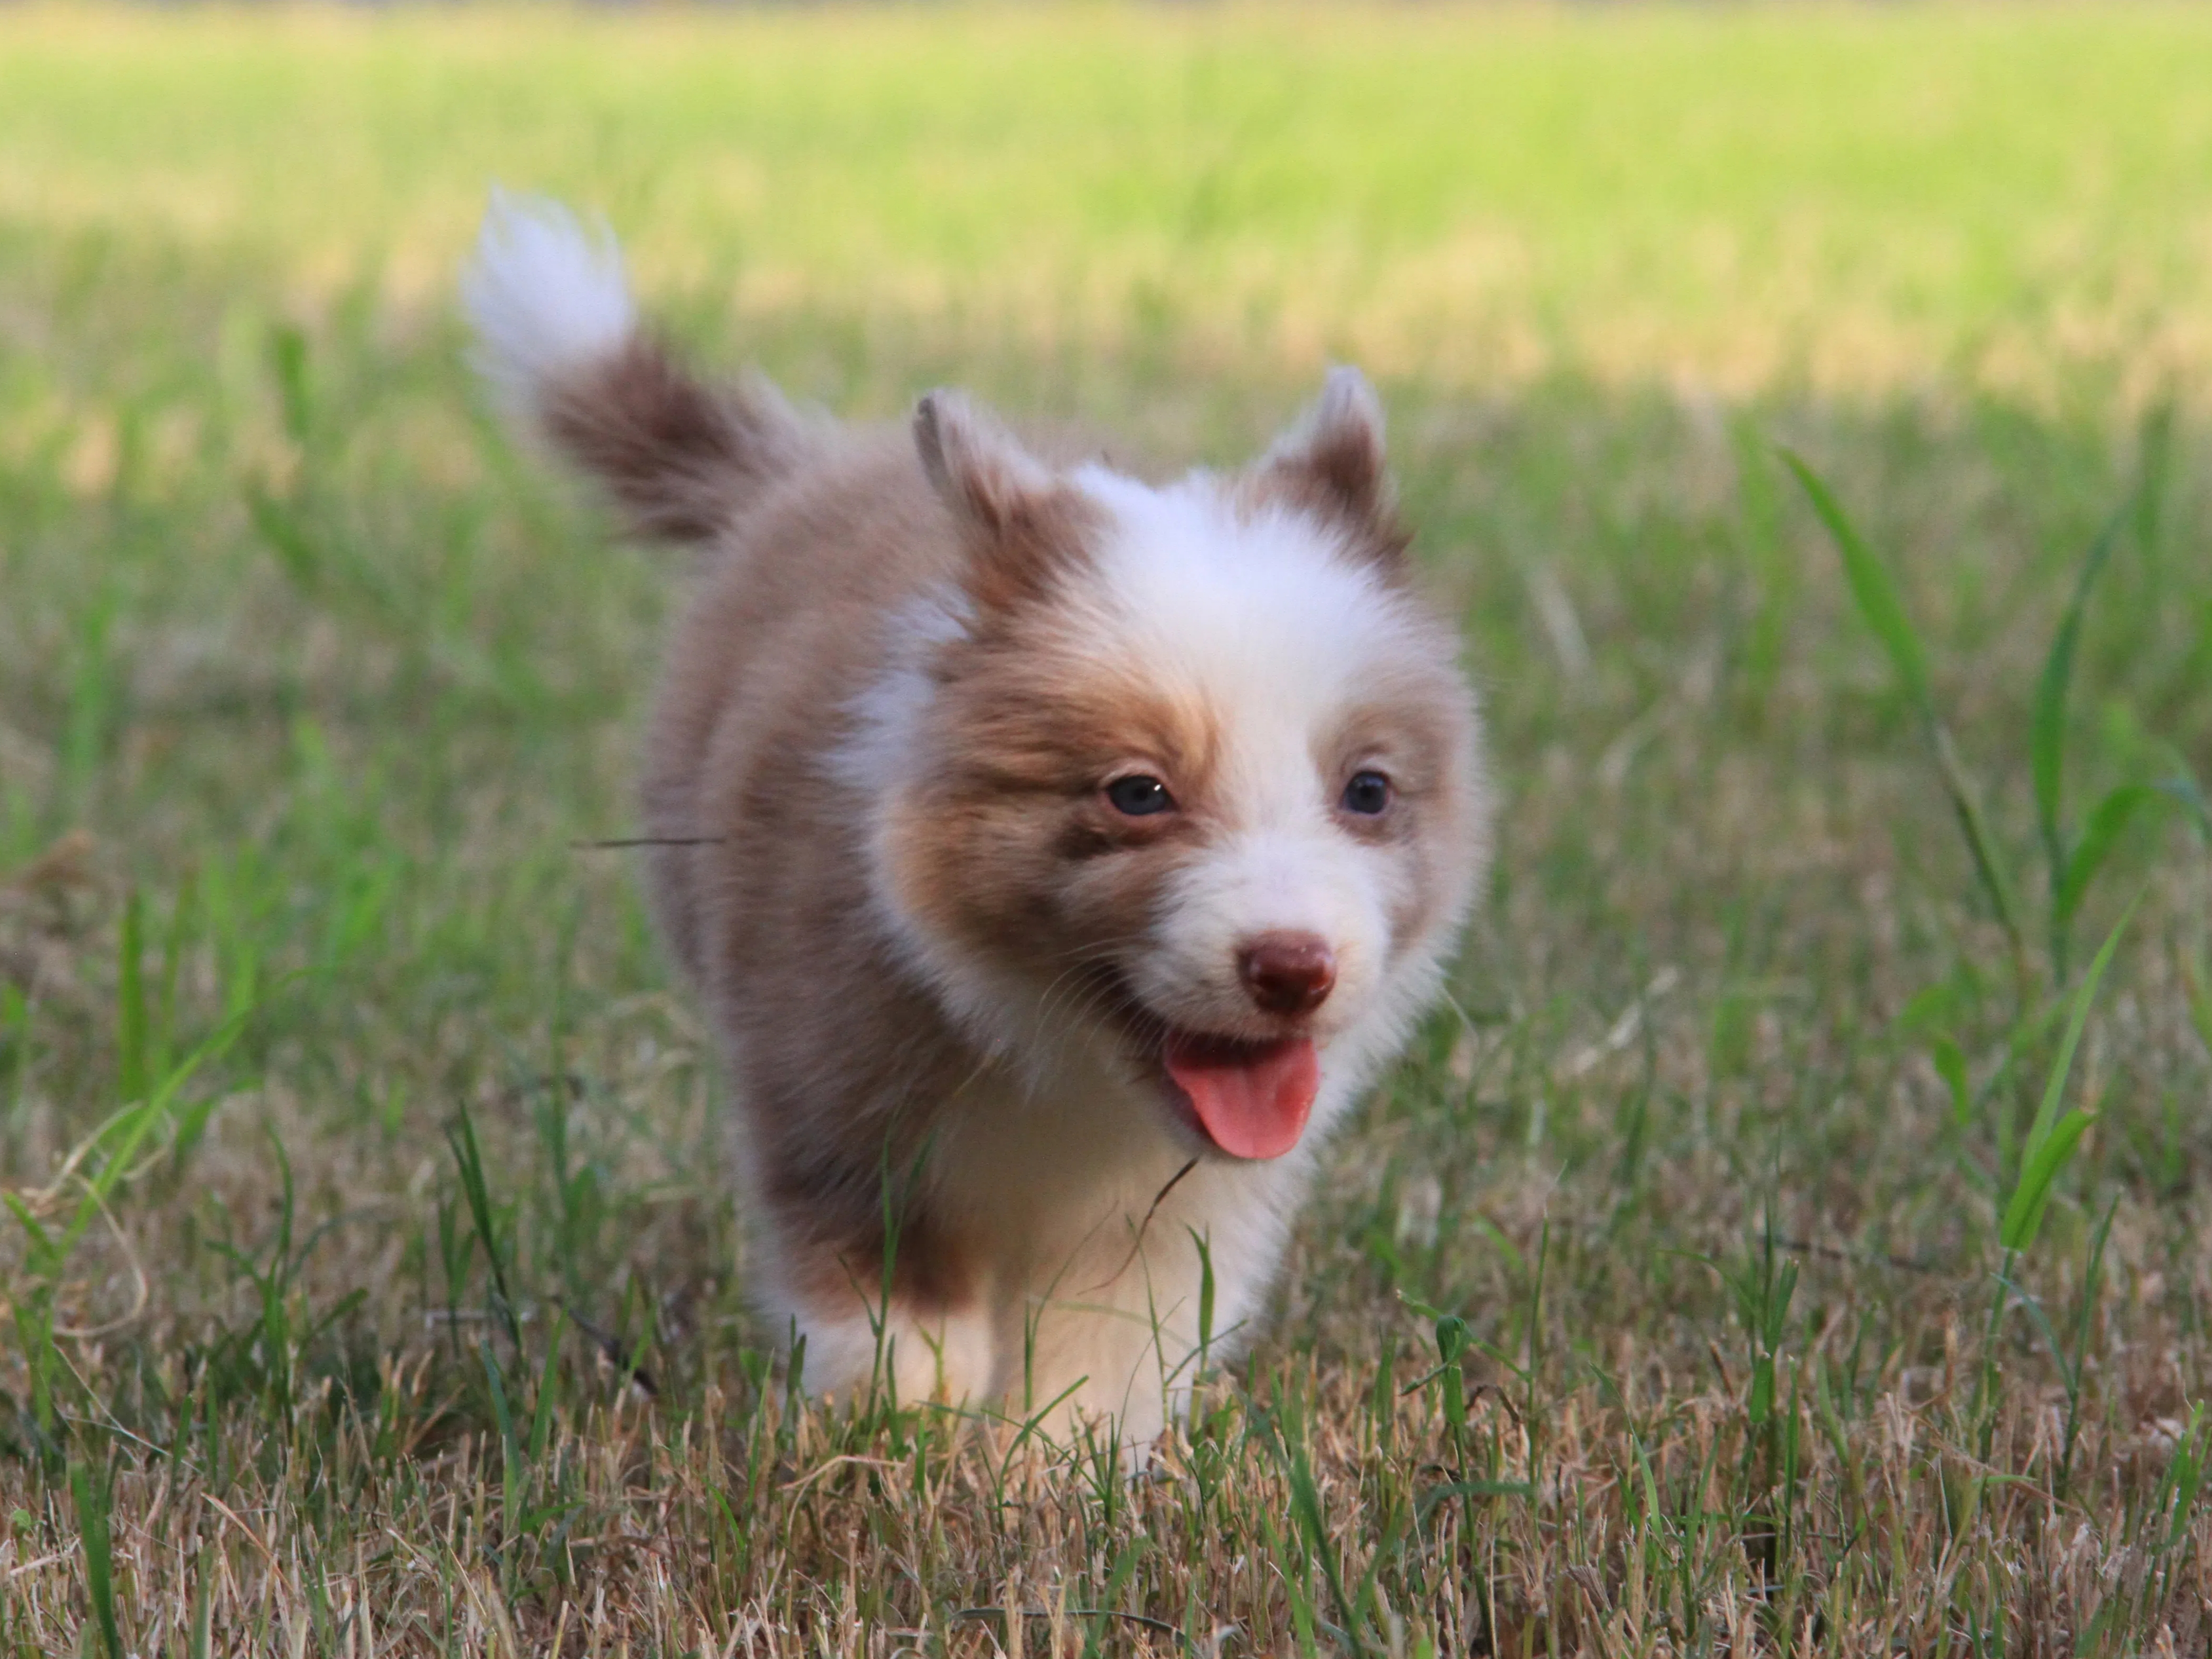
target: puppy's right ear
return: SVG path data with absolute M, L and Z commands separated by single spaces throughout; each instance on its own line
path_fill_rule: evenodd
M 1002 533 L 1014 526 L 1032 500 L 1050 492 L 1056 481 L 994 416 L 957 391 L 936 390 L 922 397 L 913 417 L 916 445 L 923 467 L 940 497 L 957 514 L 988 532 Z
M 958 392 L 939 390 L 922 398 L 913 416 L 916 448 L 926 475 L 942 501 L 969 532 L 973 555 L 967 585 L 973 598 L 988 610 L 1041 595 L 1058 565 L 1082 555 L 1086 532 L 1096 514 L 1072 484 L 1033 457 L 998 420 Z

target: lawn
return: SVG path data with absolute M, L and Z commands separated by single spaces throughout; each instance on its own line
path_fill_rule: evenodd
M 0 1651 L 161 1654 L 2203 1653 L 2212 1637 L 2212 872 L 2200 785 L 2212 783 L 2212 13 L 2182 7 L 1103 9 L 0 12 Z M 1265 1333 L 1137 1482 L 1104 1446 L 868 1401 L 825 1412 L 787 1398 L 744 1299 L 711 1059 L 647 928 L 625 852 L 632 744 L 678 567 L 609 542 L 604 515 L 500 434 L 460 364 L 452 279 L 493 178 L 603 209 L 629 240 L 638 283 L 680 338 L 844 413 L 890 417 L 946 380 L 1172 455 L 1231 462 L 1284 422 L 1337 358 L 1376 375 L 1428 576 L 1463 618 L 1505 799 L 1498 872 L 1444 1008 L 1333 1152 Z

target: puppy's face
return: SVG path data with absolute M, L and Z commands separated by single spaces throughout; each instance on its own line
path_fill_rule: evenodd
M 956 494 L 981 520 L 978 579 L 929 657 L 927 692 L 903 739 L 910 757 L 878 818 L 876 850 L 883 893 L 939 985 L 988 1036 L 1048 1066 L 1066 1050 L 1105 1048 L 1156 1097 L 1164 1121 L 1197 1149 L 1271 1158 L 1297 1145 L 1319 1101 L 1333 1110 L 1379 1057 L 1430 993 L 1484 853 L 1473 702 L 1454 664 L 1455 642 L 1406 590 L 1400 546 L 1380 499 L 1380 450 L 1364 386 L 1352 386 L 1352 407 L 1322 410 L 1255 470 L 1233 481 L 1198 476 L 1159 491 L 1095 469 L 1054 479 L 984 450 L 1024 494 L 1018 523 Z M 1372 477 L 1327 466 L 1348 444 L 1369 449 Z

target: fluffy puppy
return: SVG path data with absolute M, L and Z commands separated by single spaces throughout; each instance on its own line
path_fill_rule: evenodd
M 1233 1354 L 1260 1314 L 1320 1146 L 1430 1003 L 1487 857 L 1487 808 L 1474 704 L 1450 630 L 1419 598 L 1389 492 L 1378 403 L 1357 372 L 1336 370 L 1306 417 L 1247 469 L 1151 485 L 1105 467 L 1046 459 L 956 392 L 925 396 L 907 428 L 854 429 L 796 414 L 764 383 L 702 384 L 638 326 L 615 244 L 552 204 L 496 198 L 465 286 L 482 371 L 521 424 L 600 483 L 638 535 L 701 550 L 646 738 L 641 798 L 653 903 L 669 947 L 710 1015 L 732 1091 L 757 1302 L 773 1325 L 803 1338 L 805 1385 L 1118 1421 L 1125 1438 L 1147 1441 L 1177 1409 L 1202 1358 Z

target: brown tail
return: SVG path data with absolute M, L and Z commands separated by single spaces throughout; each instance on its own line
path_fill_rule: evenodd
M 516 419 L 606 487 L 639 537 L 682 543 L 710 541 L 730 526 L 751 499 L 787 470 L 803 447 L 803 426 L 771 386 L 758 380 L 732 388 L 708 387 L 689 374 L 636 321 L 617 245 L 603 227 L 595 239 L 559 204 L 495 192 L 463 295 L 478 338 L 472 360 Z
M 600 482 L 625 514 L 632 533 L 641 538 L 678 543 L 708 542 L 727 528 L 751 500 L 788 470 L 800 447 L 799 422 L 772 388 L 759 382 L 729 390 L 712 389 L 690 375 L 651 337 L 634 333 L 612 356 L 544 387 L 533 413 L 543 432 L 566 458 Z

